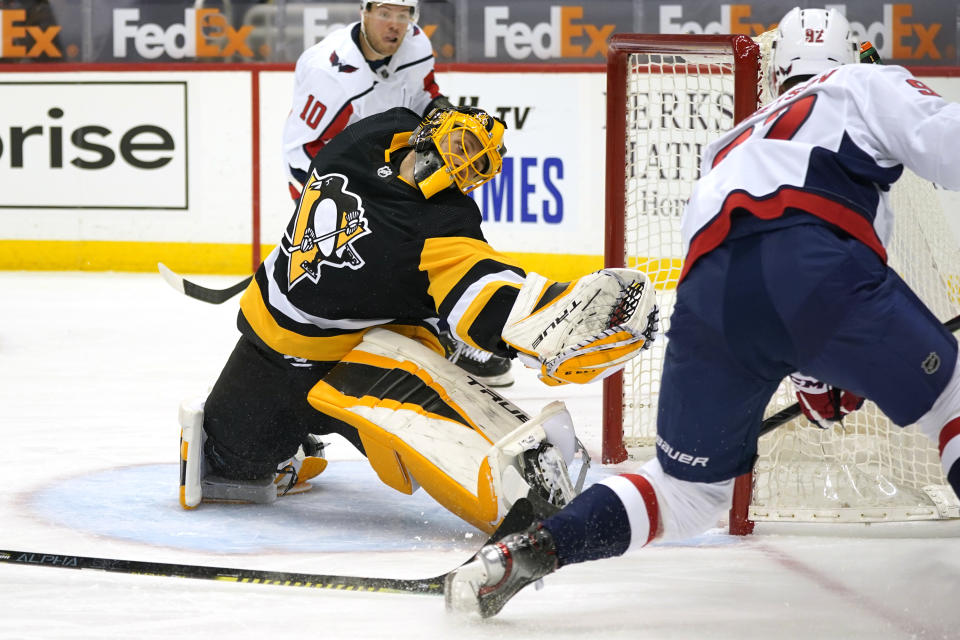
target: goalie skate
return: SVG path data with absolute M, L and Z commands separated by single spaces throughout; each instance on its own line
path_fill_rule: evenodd
M 456 339 L 448 332 L 440 332 L 439 338 L 447 359 L 487 386 L 492 387 L 505 387 L 510 386 L 515 382 L 511 369 L 511 360 L 470 346 Z
M 581 468 L 581 474 L 576 486 L 571 482 L 566 463 L 557 447 L 548 442 L 541 442 L 536 448 L 525 451 L 520 457 L 520 466 L 525 480 L 537 497 L 559 510 L 579 494 L 585 475 L 590 463 L 589 456 L 578 439 L 576 445 L 582 456 L 583 464 Z
M 315 435 L 308 435 L 295 456 L 280 465 L 274 480 L 278 496 L 304 493 L 312 488 L 308 481 L 324 471 L 328 463 L 324 456 L 325 445 Z
M 447 611 L 487 618 L 497 614 L 516 593 L 529 584 L 536 582 L 557 569 L 556 552 L 552 535 L 537 523 L 533 525 L 525 532 L 508 535 L 498 542 L 483 547 L 472 561 L 449 573 L 445 579 L 444 592 Z

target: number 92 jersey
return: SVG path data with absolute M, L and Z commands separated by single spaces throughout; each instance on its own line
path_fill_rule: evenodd
M 683 215 L 681 230 L 686 258 L 681 279 L 699 257 L 717 247 L 725 238 L 797 224 L 816 222 L 841 228 L 886 259 L 885 245 L 892 230 L 892 211 L 888 199 L 890 185 L 900 177 L 904 165 L 922 177 L 952 189 L 960 189 L 960 167 L 952 147 L 960 137 L 960 105 L 946 101 L 902 67 L 867 64 L 850 64 L 831 69 L 793 88 L 746 119 L 706 148 L 701 165 L 701 175 Z M 752 215 L 739 218 L 731 231 L 731 217 L 740 210 Z

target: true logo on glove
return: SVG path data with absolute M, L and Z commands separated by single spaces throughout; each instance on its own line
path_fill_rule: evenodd
M 569 308 L 564 308 L 541 333 L 532 343 L 533 348 L 537 348 L 540 343 L 547 337 L 550 332 L 566 320 L 570 313 L 574 311 L 582 302 L 574 300 Z

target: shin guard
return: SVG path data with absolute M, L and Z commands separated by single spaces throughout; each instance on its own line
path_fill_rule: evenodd
M 516 500 L 533 492 L 559 506 L 572 498 L 575 491 L 567 473 L 565 456 L 548 441 L 547 430 L 576 441 L 567 411 L 560 402 L 550 405 L 533 421 L 516 406 L 425 346 L 392 332 L 378 329 L 367 332 L 363 341 L 308 393 L 308 402 L 317 409 L 357 428 L 371 464 L 383 482 L 403 493 L 411 493 L 421 486 L 443 506 L 480 529 L 491 532 Z

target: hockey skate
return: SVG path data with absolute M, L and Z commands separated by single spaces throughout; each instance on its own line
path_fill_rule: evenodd
M 511 360 L 470 346 L 457 340 L 448 332 L 440 332 L 440 342 L 444 348 L 446 359 L 455 364 L 488 387 L 505 387 L 514 384 L 514 378 L 511 372 Z
M 306 437 L 295 456 L 286 461 L 279 466 L 274 481 L 279 496 L 303 493 L 313 488 L 308 481 L 324 471 L 328 463 L 324 456 L 325 444 L 312 434 Z
M 179 502 L 184 509 L 192 509 L 204 502 L 271 503 L 279 496 L 307 492 L 311 487 L 308 481 L 325 470 L 328 461 L 323 457 L 324 445 L 314 436 L 308 435 L 295 456 L 279 465 L 276 474 L 253 480 L 228 479 L 214 474 L 205 458 L 204 449 L 206 434 L 203 428 L 203 398 L 182 402 L 180 409 L 181 436 L 180 441 L 180 473 Z
M 528 584 L 536 582 L 557 569 L 557 561 L 555 547 L 551 534 L 536 522 L 525 532 L 508 535 L 498 542 L 484 546 L 470 562 L 447 574 L 444 587 L 445 603 L 448 611 L 466 614 L 474 614 L 487 618 L 497 614 L 511 597 Z

